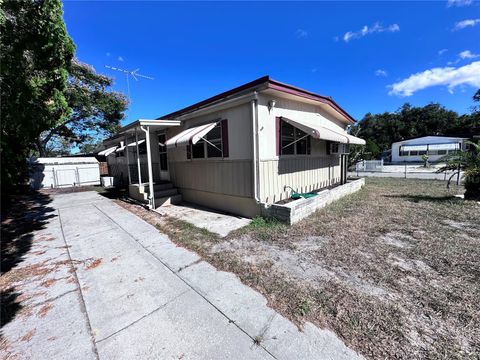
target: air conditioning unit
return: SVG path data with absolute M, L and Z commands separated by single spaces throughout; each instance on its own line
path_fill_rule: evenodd
M 114 177 L 108 176 L 105 176 L 101 177 L 101 183 L 103 187 L 107 188 L 114 187 Z

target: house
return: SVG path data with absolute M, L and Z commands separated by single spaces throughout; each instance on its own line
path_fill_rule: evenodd
M 459 137 L 435 136 L 424 136 L 400 141 L 392 144 L 391 151 L 392 162 L 423 162 L 422 157 L 424 155 L 428 155 L 429 162 L 436 162 L 446 155 L 466 148 L 466 144 L 467 138 Z
M 111 174 L 128 183 L 130 196 L 148 203 L 151 208 L 183 200 L 240 215 L 250 217 L 260 214 L 262 206 L 290 198 L 291 188 L 299 192 L 307 192 L 345 183 L 349 144 L 365 144 L 365 140 L 349 135 L 346 130 L 356 121 L 330 97 L 323 96 L 276 81 L 266 76 L 154 120 L 138 120 L 122 128 L 116 136 L 103 142 L 108 148 L 102 152 L 107 158 Z

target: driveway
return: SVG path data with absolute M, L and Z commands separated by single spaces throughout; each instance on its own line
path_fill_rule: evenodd
M 44 218 L 45 225 L 32 232 L 31 246 L 20 262 L 3 276 L 11 277 L 10 306 L 17 313 L 2 327 L 1 358 L 69 359 L 308 359 L 350 359 L 360 357 L 345 345 L 334 333 L 306 323 L 301 331 L 291 322 L 268 307 L 264 297 L 244 284 L 233 274 L 218 271 L 194 253 L 177 246 L 155 228 L 96 192 L 82 192 L 69 194 L 56 195 L 50 205 L 50 216 Z

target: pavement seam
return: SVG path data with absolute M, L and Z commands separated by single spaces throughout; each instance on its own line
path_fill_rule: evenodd
M 141 247 L 173 273 L 177 277 L 196 293 L 228 320 L 228 322 L 233 324 L 235 326 L 252 340 L 252 343 L 256 343 L 256 339 L 252 336 L 245 330 L 241 327 L 232 319 L 231 319 L 222 311 L 194 287 L 177 273 L 175 270 L 170 267 L 165 263 L 146 247 L 141 244 L 134 236 L 119 224 L 105 212 L 94 204 L 95 207 L 113 222 Z M 261 348 L 274 359 L 277 359 L 273 354 L 262 345 L 258 344 L 257 346 Z M 149 224 L 151 226 L 159 232 L 160 231 Z M 132 216 L 136 216 L 134 213 Z M 125 211 L 129 211 L 124 209 L 123 209 Z M 190 250 L 184 249 L 186 251 Z
M 47 303 L 55 301 L 66 295 L 71 293 L 77 291 L 77 288 L 70 290 L 54 297 L 50 298 L 47 299 L 41 302 L 33 304 L 27 304 L 27 305 L 32 307 L 33 308 L 43 305 Z
M 107 336 L 106 337 L 96 341 L 97 344 L 108 339 L 112 337 L 133 325 L 137 323 L 156 312 L 164 308 L 177 299 L 186 293 L 190 291 L 191 291 L 191 289 L 187 289 L 166 302 L 150 312 L 142 316 L 141 317 L 120 329 Z
M 182 267 L 178 269 L 177 273 L 179 273 L 184 270 L 194 265 L 198 264 L 204 260 L 200 258 L 197 260 L 193 261 L 193 262 Z
M 73 263 L 69 249 L 69 246 L 66 240 L 64 232 L 63 225 L 61 217 L 60 209 L 58 209 L 58 214 L 61 231 L 62 237 L 65 244 L 67 253 L 71 266 L 73 270 L 73 275 L 75 279 L 79 293 L 80 306 L 82 311 L 85 315 L 88 330 L 89 330 L 91 337 L 94 355 L 95 355 L 96 359 L 100 359 L 99 356 L 97 347 L 94 338 L 92 326 L 90 320 L 86 306 L 76 269 Z

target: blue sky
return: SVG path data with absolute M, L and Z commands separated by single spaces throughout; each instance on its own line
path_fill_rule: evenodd
M 140 68 L 140 72 L 156 79 L 130 82 L 132 103 L 125 123 L 140 118 L 155 118 L 267 74 L 277 80 L 332 97 L 354 117 L 360 120 L 366 112 L 394 111 L 406 101 L 416 105 L 438 102 L 460 113 L 468 112 L 472 102 L 471 97 L 480 85 L 480 3 L 469 0 L 452 0 L 429 2 L 229 2 L 192 3 L 138 2 L 108 1 L 104 2 L 64 1 L 64 11 L 67 28 L 77 47 L 77 57 L 82 61 L 93 65 L 97 71 L 115 77 L 115 89 L 127 93 L 125 76 L 103 67 L 108 65 L 129 69 Z

